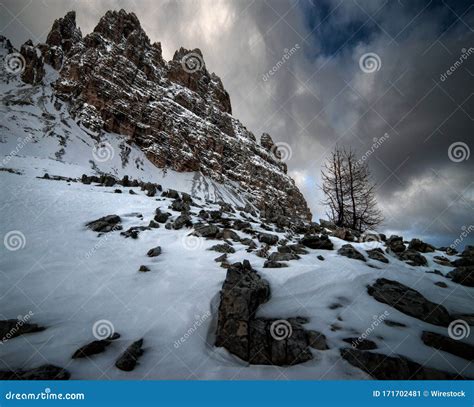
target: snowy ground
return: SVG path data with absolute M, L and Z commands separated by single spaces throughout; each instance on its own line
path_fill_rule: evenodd
M 4 102 L 1 106 L 0 153 L 1 169 L 13 169 L 20 174 L 0 171 L 0 219 L 2 239 L 9 231 L 19 231 L 22 248 L 13 252 L 1 245 L 0 272 L 0 319 L 7 319 L 32 313 L 32 321 L 48 328 L 42 332 L 19 336 L 0 344 L 0 369 L 32 368 L 48 362 L 68 369 L 74 379 L 364 379 L 369 377 L 340 358 L 339 349 L 348 346 L 341 338 L 356 337 L 370 328 L 375 320 L 388 311 L 388 318 L 406 324 L 407 328 L 390 327 L 382 323 L 368 337 L 379 345 L 374 352 L 403 355 L 428 366 L 473 377 L 474 367 L 464 359 L 424 346 L 420 339 L 421 331 L 426 330 L 447 334 L 447 330 L 407 316 L 367 295 L 366 286 L 380 276 L 396 280 L 419 291 L 430 300 L 444 305 L 450 313 L 473 313 L 474 290 L 425 271 L 437 269 L 445 274 L 452 269 L 433 263 L 433 256 L 446 254 L 439 252 L 428 254 L 429 267 L 412 267 L 392 257 L 388 265 L 370 259 L 367 263 L 338 256 L 336 250 L 346 242 L 333 237 L 334 251 L 314 250 L 283 269 L 263 269 L 264 259 L 245 251 L 245 246 L 235 243 L 236 254 L 229 254 L 229 262 L 248 259 L 256 270 L 271 283 L 272 299 L 259 310 L 260 316 L 277 317 L 305 316 L 311 321 L 304 327 L 325 333 L 331 350 L 313 351 L 314 360 L 292 367 L 250 366 L 213 345 L 218 294 L 226 273 L 213 259 L 221 254 L 206 249 L 220 241 L 189 240 L 189 229 L 170 231 L 163 227 L 142 232 L 137 240 L 127 239 L 115 232 L 100 236 L 85 228 L 85 223 L 110 214 L 119 214 L 125 231 L 129 226 L 148 225 L 157 206 L 169 211 L 170 200 L 147 196 L 137 187 L 131 196 L 128 188 L 87 185 L 80 183 L 38 179 L 45 174 L 77 177 L 102 171 L 160 183 L 163 187 L 191 193 L 195 201 L 212 209 L 218 206 L 204 202 L 222 200 L 237 205 L 243 204 L 244 199 L 236 195 L 234 186 L 221 186 L 198 174 L 165 172 L 154 167 L 137 148 L 128 146 L 123 138 L 110 134 L 100 136 L 89 133 L 70 119 L 64 106 L 55 106 L 51 94 L 34 91 L 27 87 L 17 89 L 3 84 Z M 122 336 L 103 353 L 90 358 L 72 360 L 71 356 L 79 347 L 93 340 L 93 325 L 100 320 L 109 321 Z M 145 352 L 134 372 L 125 373 L 114 367 L 115 360 L 131 342 L 144 337 Z M 146 256 L 147 250 L 158 245 L 162 246 L 163 254 L 153 260 Z M 138 272 L 139 265 L 146 265 L 152 270 L 147 273 Z M 370 243 L 354 243 L 364 253 Z M 448 289 L 433 285 L 437 281 L 447 282 Z M 115 188 L 123 189 L 123 194 L 112 193 Z M 104 149 L 98 154 L 93 148 L 98 146 Z M 474 343 L 473 334 L 465 342 Z M 141 212 L 143 220 L 132 214 Z M 319 253 L 326 261 L 317 260 Z M 191 335 L 180 341 L 191 330 Z
M 380 324 L 370 338 L 380 346 L 377 352 L 402 354 L 422 363 L 447 371 L 465 370 L 464 374 L 474 375 L 474 368 L 463 359 L 424 346 L 419 338 L 423 329 L 446 334 L 446 329 L 421 322 L 382 304 L 366 294 L 366 285 L 381 276 L 396 280 L 418 290 L 430 300 L 443 303 L 452 314 L 472 312 L 472 289 L 454 284 L 439 276 L 425 273 L 427 269 L 452 270 L 432 262 L 431 258 L 438 253 L 428 254 L 429 267 L 411 267 L 391 257 L 388 265 L 370 260 L 367 264 L 339 256 L 336 251 L 315 250 L 283 269 L 263 269 L 263 259 L 245 251 L 243 245 L 235 244 L 236 253 L 229 255 L 230 262 L 246 259 L 271 283 L 272 299 L 260 309 L 261 316 L 305 316 L 311 320 L 307 327 L 325 333 L 331 350 L 313 351 L 315 360 L 289 368 L 248 366 L 223 350 L 212 347 L 218 293 L 225 276 L 225 270 L 212 260 L 220 254 L 205 249 L 218 242 L 201 240 L 193 248 L 186 237 L 190 229 L 171 231 L 162 228 L 142 232 L 137 240 L 126 239 L 116 231 L 101 237 L 84 227 L 85 223 L 110 213 L 122 216 L 125 231 L 129 226 L 147 225 L 157 206 L 167 210 L 170 200 L 148 197 L 136 187 L 137 195 L 130 195 L 127 188 L 119 195 L 110 188 L 34 178 L 34 169 L 26 170 L 23 175 L 0 173 L 2 232 L 20 230 L 26 239 L 24 249 L 9 252 L 3 245 L 0 265 L 1 307 L 2 319 L 33 313 L 32 321 L 48 327 L 45 331 L 12 339 L 0 346 L 1 361 L 10 368 L 31 367 L 48 362 L 67 368 L 75 379 L 95 378 L 112 379 L 158 379 L 189 378 L 222 379 L 288 378 L 293 379 L 360 379 L 368 376 L 340 359 L 339 350 L 344 344 L 341 338 L 361 335 L 376 318 L 388 310 L 389 318 L 407 324 L 409 328 L 401 329 Z M 109 320 L 121 337 L 102 354 L 90 359 L 72 360 L 71 355 L 80 346 L 93 340 L 92 327 L 99 320 Z M 143 337 L 146 352 L 135 372 L 124 373 L 114 367 L 114 361 L 129 343 Z M 146 258 L 146 252 L 157 244 L 163 248 L 163 254 L 155 259 Z M 177 347 L 175 342 L 197 325 L 198 320 L 201 326 Z M 69 175 L 69 165 L 60 172 L 60 164 L 56 163 L 54 175 Z M 152 268 L 149 273 L 138 273 L 138 267 L 143 264 Z M 448 281 L 447 289 L 434 285 L 435 281 Z M 336 249 L 346 242 L 332 237 Z M 36 163 L 39 175 L 48 163 Z M 133 212 L 143 213 L 143 221 L 133 216 Z M 341 330 L 331 331 L 332 324 L 341 325 Z M 334 303 L 342 304 L 338 309 L 328 309 Z M 327 260 L 321 261 L 315 257 L 321 253 Z M 367 243 L 354 245 L 362 250 Z

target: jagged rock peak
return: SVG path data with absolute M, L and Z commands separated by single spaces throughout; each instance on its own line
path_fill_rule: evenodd
M 74 11 L 55 22 L 46 44 L 25 44 L 21 51 L 27 65 L 20 79 L 33 85 L 51 86 L 57 98 L 67 101 L 71 115 L 82 125 L 95 132 L 117 133 L 125 137 L 143 151 L 151 162 L 160 168 L 169 168 L 179 172 L 196 171 L 222 184 L 228 184 L 239 189 L 238 194 L 245 195 L 247 202 L 263 212 L 267 219 L 296 218 L 310 220 L 311 214 L 303 196 L 287 172 L 287 165 L 268 146 L 273 143 L 270 137 L 260 146 L 253 134 L 238 120 L 232 116 L 230 97 L 218 76 L 207 70 L 200 50 L 180 48 L 169 63 L 162 59 L 160 43 L 151 44 L 135 14 L 121 11 L 107 11 L 93 32 L 83 37 L 76 25 Z M 54 83 L 44 83 L 43 61 L 59 71 Z
M 94 32 L 100 34 L 104 37 L 113 41 L 119 43 L 126 39 L 135 31 L 147 45 L 151 44 L 149 40 L 141 26 L 140 22 L 136 15 L 132 12 L 128 13 L 122 8 L 119 12 L 110 10 L 102 17 L 97 25 L 94 29 Z
M 62 18 L 57 19 L 54 23 L 50 32 L 47 37 L 46 43 L 50 46 L 58 46 L 62 48 L 65 53 L 69 52 L 73 45 L 81 41 L 82 37 L 81 29 L 76 26 L 76 11 L 70 11 Z
M 271 136 L 267 133 L 263 133 L 261 137 L 260 142 L 261 146 L 265 148 L 267 151 L 271 151 L 272 147 L 274 146 L 274 142 Z

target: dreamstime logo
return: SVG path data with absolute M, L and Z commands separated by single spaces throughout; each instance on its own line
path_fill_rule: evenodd
M 300 45 L 296 43 L 291 49 L 286 48 L 282 51 L 284 52 L 282 58 L 279 60 L 277 62 L 269 71 L 264 74 L 262 78 L 265 82 L 278 71 L 290 58 L 292 56 L 300 49 Z
M 459 319 L 458 319 L 451 322 L 448 327 L 448 333 L 449 337 L 455 340 L 461 340 L 468 337 L 470 334 L 470 328 L 466 321 Z
M 32 141 L 33 137 L 32 135 L 28 135 L 23 138 L 21 138 L 21 137 L 17 139 L 18 142 L 14 149 L 8 154 L 5 157 L 2 161 L 2 165 L 6 165 L 13 157 L 17 156 L 20 151 L 30 142 Z
M 271 324 L 270 329 L 270 333 L 273 338 L 278 341 L 280 341 L 288 338 L 291 337 L 292 333 L 293 333 L 291 324 L 286 320 L 276 320 Z
M 370 149 L 365 152 L 364 155 L 356 162 L 360 165 L 364 163 L 382 144 L 390 138 L 390 135 L 386 132 L 383 136 L 379 137 L 374 137 L 373 139 L 373 143 Z
M 366 243 L 366 247 L 369 249 L 373 249 L 378 247 L 382 240 L 379 234 L 375 232 L 367 231 L 366 231 L 359 237 L 359 242 L 364 243 Z
M 7 250 L 12 251 L 16 251 L 24 248 L 26 244 L 26 238 L 22 232 L 17 230 L 15 230 L 8 232 L 4 237 L 4 244 Z
M 6 71 L 13 74 L 21 74 L 25 69 L 26 64 L 25 59 L 20 53 L 16 52 L 17 53 L 11 53 L 5 56 L 4 62 Z
M 99 320 L 95 322 L 92 328 L 92 332 L 94 337 L 99 340 L 107 339 L 113 335 L 115 331 L 112 322 L 104 319 L 105 320 Z
M 194 73 L 204 68 L 205 65 L 202 57 L 200 54 L 193 52 L 187 53 L 189 54 L 184 55 L 182 59 L 181 60 L 181 64 L 183 68 L 183 70 L 187 72 L 188 73 Z
M 292 155 L 292 150 L 290 145 L 284 142 L 276 142 L 271 148 L 271 152 L 274 157 L 279 161 L 283 162 L 288 161 L 291 159 Z
M 457 163 L 468 160 L 470 156 L 470 151 L 469 147 L 466 143 L 462 142 L 455 142 L 450 145 L 448 151 L 448 156 L 450 160 L 456 163 Z
M 2 345 L 10 339 L 16 336 L 21 327 L 27 323 L 32 317 L 34 315 L 33 311 L 29 311 L 25 316 L 19 315 L 17 317 L 17 321 L 14 327 L 12 327 L 9 331 L 4 334 L 3 338 L 0 338 L 0 344 L 3 344 Z
M 389 312 L 386 310 L 383 314 L 379 315 L 373 315 L 373 321 L 369 327 L 354 341 L 352 342 L 352 346 L 355 350 L 359 346 L 361 342 L 363 342 L 366 338 L 372 334 L 372 333 L 378 326 L 381 323 L 389 316 Z
M 366 53 L 362 55 L 359 59 L 359 66 L 361 70 L 365 73 L 372 73 L 380 70 L 381 66 L 382 65 L 381 60 L 378 54 L 371 52 L 370 53 Z
M 461 228 L 462 231 L 458 238 L 449 246 L 453 249 L 454 249 L 460 245 L 469 234 L 473 232 L 474 228 L 474 226 L 472 225 L 467 226 L 463 225 Z
M 189 234 L 182 237 L 181 242 L 182 246 L 187 250 L 188 250 L 192 251 L 201 249 L 203 244 L 203 238 L 199 236 Z
M 102 142 L 99 146 L 95 146 L 93 149 L 92 154 L 95 160 L 99 162 L 105 162 L 114 158 L 114 150 L 111 144 L 107 142 Z
M 177 349 L 182 345 L 189 339 L 191 335 L 195 333 L 196 331 L 211 315 L 210 311 L 206 311 L 203 315 L 195 315 L 195 320 L 192 326 L 188 329 L 184 335 L 174 342 L 174 347 Z
M 462 65 L 464 61 L 468 59 L 468 57 L 474 53 L 474 48 L 470 47 L 469 49 L 463 48 L 461 50 L 462 53 L 458 60 L 455 61 L 454 64 L 449 67 L 445 72 L 440 75 L 440 80 L 443 82 L 452 74 Z

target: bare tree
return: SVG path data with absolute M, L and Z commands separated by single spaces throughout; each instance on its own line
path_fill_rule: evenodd
M 337 145 L 334 150 L 323 167 L 322 174 L 322 189 L 325 195 L 324 203 L 328 208 L 327 215 L 337 226 L 350 228 L 355 230 L 362 231 L 375 227 L 381 223 L 383 219 L 381 212 L 378 208 L 375 193 L 375 184 L 371 181 L 370 172 L 367 165 L 356 158 L 355 154 L 352 150 L 340 149 Z

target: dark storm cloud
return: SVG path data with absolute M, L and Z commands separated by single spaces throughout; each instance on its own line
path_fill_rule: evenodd
M 378 197 L 386 216 L 386 229 L 410 235 L 421 234 L 447 244 L 461 233 L 461 227 L 472 224 L 473 193 L 472 184 L 473 158 L 455 163 L 448 156 L 449 147 L 456 142 L 464 142 L 472 152 L 474 54 L 462 59 L 463 50 L 473 47 L 474 6 L 463 2 L 433 1 L 317 0 L 259 1 L 61 1 L 46 0 L 34 2 L 7 1 L 0 16 L 0 29 L 18 45 L 29 38 L 44 40 L 53 20 L 71 9 L 76 9 L 78 22 L 84 34 L 89 33 L 106 10 L 122 8 L 135 12 L 152 41 L 161 41 L 165 58 L 170 59 L 177 47 L 200 48 L 203 52 L 208 69 L 219 74 L 231 96 L 234 115 L 258 136 L 263 132 L 269 132 L 275 140 L 288 143 L 293 149 L 289 167 L 311 206 L 316 219 L 325 213 L 319 205 L 321 194 L 317 187 L 322 162 L 336 143 L 353 147 L 361 157 L 366 157 L 378 186 Z M 359 66 L 360 56 L 374 52 L 380 59 L 380 69 L 372 73 L 364 73 Z M 441 74 L 455 66 L 451 75 L 442 80 Z M 386 134 L 388 138 L 374 145 L 374 137 L 379 139 Z

